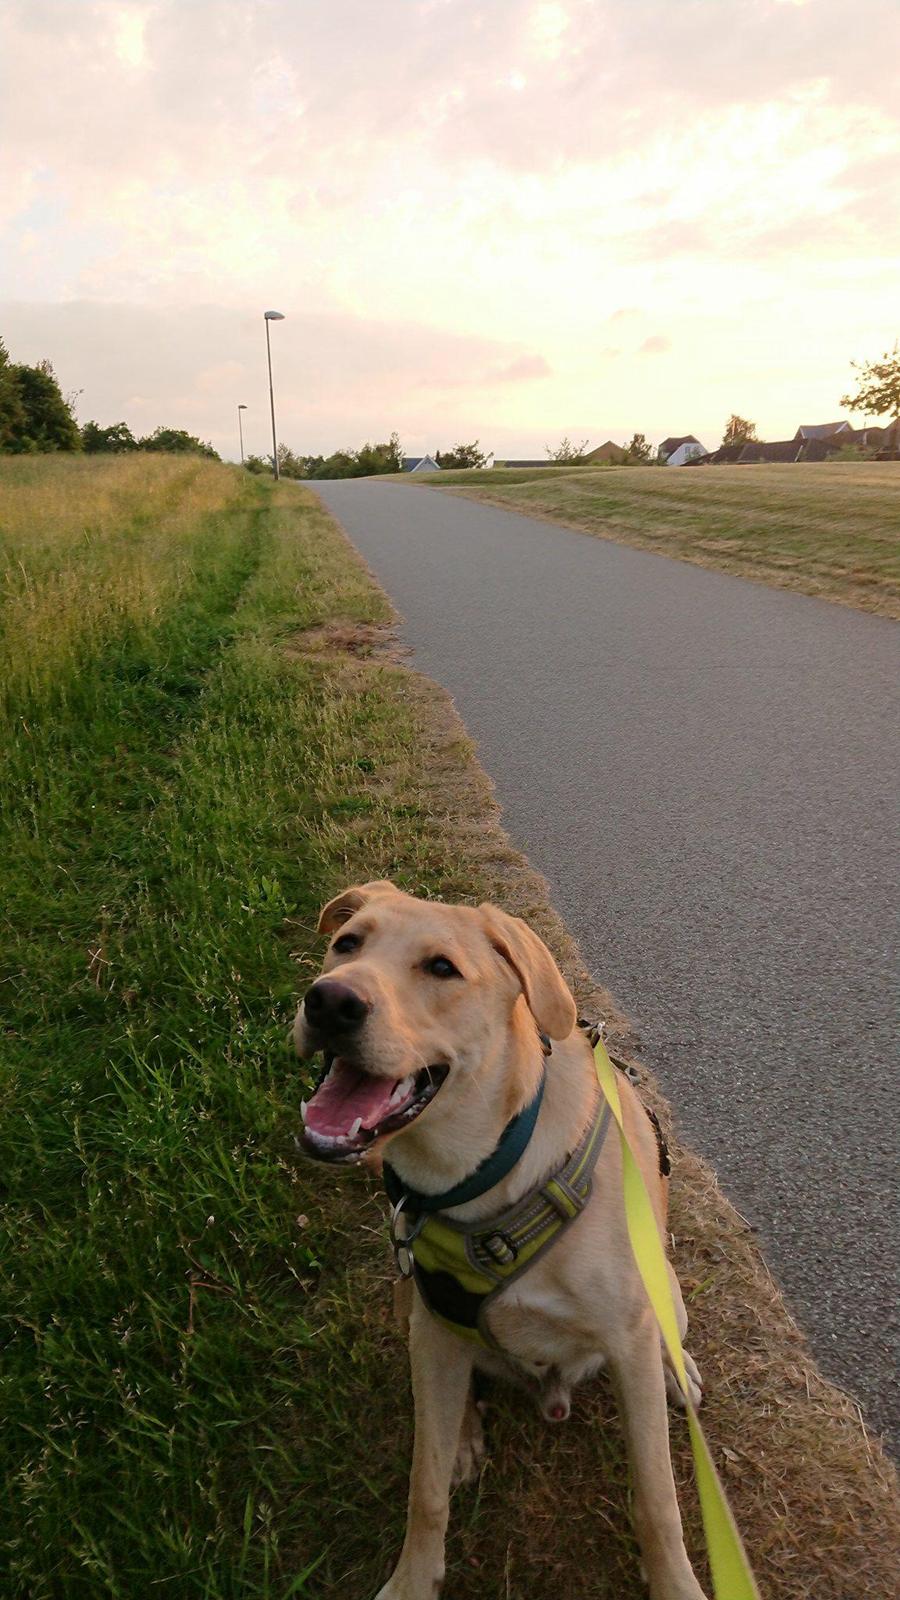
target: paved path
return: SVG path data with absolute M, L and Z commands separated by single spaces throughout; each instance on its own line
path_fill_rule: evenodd
M 713 1162 L 730 1197 L 758 1226 L 768 1257 L 827 1372 L 862 1398 L 870 1417 L 900 1444 L 900 1400 L 896 1385 L 900 1222 L 897 1199 L 900 1094 L 890 1036 L 896 864 L 889 845 L 895 822 L 896 728 L 891 705 L 900 666 L 900 628 L 892 622 L 593 538 L 432 489 L 353 481 L 316 486 L 402 612 L 417 666 L 449 689 L 498 789 L 507 830 L 545 876 L 587 960 L 640 1026 L 646 1059 L 659 1072 L 690 1142 Z

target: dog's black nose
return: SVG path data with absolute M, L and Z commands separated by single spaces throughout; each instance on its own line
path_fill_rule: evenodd
M 370 1010 L 369 1004 L 350 987 L 338 981 L 326 978 L 318 981 L 307 991 L 304 1004 L 307 1021 L 318 1032 L 350 1034 L 359 1030 Z

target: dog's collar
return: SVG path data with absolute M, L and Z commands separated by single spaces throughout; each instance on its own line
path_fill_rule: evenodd
M 385 1161 L 383 1171 L 386 1194 L 394 1207 L 402 1200 L 405 1212 L 427 1215 L 467 1203 L 486 1193 L 498 1184 L 512 1169 L 524 1152 L 534 1131 L 544 1094 L 546 1073 L 544 1068 L 538 1089 L 532 1101 L 511 1119 L 505 1128 L 496 1147 L 479 1165 L 474 1172 L 451 1188 L 439 1194 L 424 1194 L 405 1185 L 391 1166 Z

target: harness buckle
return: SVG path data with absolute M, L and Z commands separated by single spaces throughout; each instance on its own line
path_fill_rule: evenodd
M 414 1270 L 414 1259 L 412 1245 L 424 1226 L 427 1219 L 426 1215 L 421 1215 L 410 1226 L 409 1219 L 404 1212 L 407 1197 L 403 1195 L 392 1208 L 389 1223 L 389 1234 L 397 1268 L 404 1279 L 412 1277 Z M 402 1218 L 404 1232 L 400 1233 L 398 1228 Z
M 496 1232 L 481 1239 L 480 1244 L 482 1249 L 497 1265 L 508 1266 L 514 1263 L 518 1258 L 518 1249 L 511 1239 L 505 1234 L 501 1232 Z

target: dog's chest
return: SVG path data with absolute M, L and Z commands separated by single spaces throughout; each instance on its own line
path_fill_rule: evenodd
M 488 1327 L 504 1353 L 531 1375 L 540 1378 L 548 1367 L 555 1367 L 572 1384 L 602 1364 L 606 1355 L 596 1316 L 591 1315 L 583 1297 L 575 1294 L 564 1285 L 530 1280 L 526 1278 L 501 1296 L 488 1312 Z

